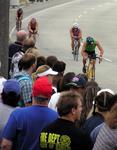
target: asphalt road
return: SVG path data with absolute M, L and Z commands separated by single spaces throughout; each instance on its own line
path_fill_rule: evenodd
M 117 77 L 116 79 L 117 71 L 117 54 L 116 50 L 117 48 L 116 41 L 117 29 L 116 31 L 117 23 L 117 9 L 116 11 L 117 5 L 117 0 L 74 0 L 65 4 L 50 8 L 40 12 L 33 14 L 33 16 L 37 17 L 39 21 L 40 26 L 39 30 L 40 38 L 37 39 L 37 43 L 36 44 L 39 49 L 41 49 L 42 54 L 46 56 L 51 55 L 55 55 L 61 60 L 65 61 L 67 65 L 66 72 L 71 71 L 73 71 L 77 73 L 77 74 L 81 72 L 82 68 L 82 58 L 80 54 L 79 60 L 78 62 L 74 62 L 71 54 L 70 43 L 69 31 L 70 27 L 74 21 L 75 20 L 77 19 L 81 28 L 83 32 L 83 37 L 85 40 L 86 36 L 90 35 L 94 37 L 99 41 L 100 41 L 105 51 L 104 56 L 104 57 L 109 59 L 112 60 L 112 63 L 105 61 L 104 61 L 100 64 L 96 63 L 96 80 L 99 84 L 100 86 L 104 88 L 108 88 L 113 89 L 116 93 L 117 89 Z M 23 23 L 23 26 L 26 30 L 27 23 L 31 16 L 29 16 L 29 17 L 25 19 Z M 15 34 L 13 33 L 12 37 L 14 37 Z M 31 11 L 31 8 L 29 8 L 29 11 Z

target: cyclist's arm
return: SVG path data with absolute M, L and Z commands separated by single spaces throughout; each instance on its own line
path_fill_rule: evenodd
M 72 27 L 70 30 L 70 36 L 72 40 L 74 36 L 73 37 Z
M 100 57 L 102 57 L 104 52 L 103 48 L 102 47 L 98 41 L 97 40 L 96 44 L 100 52 Z
M 86 42 L 84 42 L 81 50 L 81 55 L 84 57 L 86 57 L 86 51 L 85 53 L 86 47 Z
M 78 37 L 78 39 L 82 39 L 82 31 L 80 30 Z
M 38 23 L 36 23 L 36 26 L 35 33 L 38 33 Z
M 32 33 L 33 33 L 33 30 L 32 30 L 29 22 L 28 27 L 28 31 Z

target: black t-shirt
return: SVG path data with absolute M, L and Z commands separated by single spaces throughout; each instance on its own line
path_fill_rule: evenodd
M 50 150 L 48 149 L 55 150 L 77 150 L 75 149 L 82 150 L 91 150 L 92 148 L 92 143 L 90 137 L 87 135 L 81 130 L 77 128 L 76 128 L 74 123 L 70 121 L 62 119 L 57 119 L 56 121 L 51 124 L 47 127 L 43 129 L 40 135 L 40 139 L 39 137 L 40 143 L 40 150 Z

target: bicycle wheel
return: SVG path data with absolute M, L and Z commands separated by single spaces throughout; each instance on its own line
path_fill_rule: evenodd
M 74 61 L 78 61 L 78 57 L 79 53 L 78 46 L 74 48 L 73 56 L 74 60 Z

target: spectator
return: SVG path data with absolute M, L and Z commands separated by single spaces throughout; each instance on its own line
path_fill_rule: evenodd
M 90 134 L 93 130 L 95 128 L 99 125 L 104 122 L 104 116 L 107 110 L 107 104 L 105 103 L 108 103 L 110 99 L 114 94 L 114 92 L 112 90 L 108 89 L 103 89 L 99 91 L 98 90 L 97 95 L 94 100 L 94 106 L 92 116 L 87 119 L 84 125 L 84 129 L 90 136 Z
M 71 82 L 66 85 L 70 87 L 70 90 L 73 90 L 74 92 L 74 90 L 81 94 L 83 97 L 84 95 L 86 83 L 86 81 L 84 77 L 82 76 L 76 75 L 71 81 Z
M 58 92 L 52 95 L 50 101 L 49 100 L 49 105 L 48 106 L 52 109 L 56 111 L 57 111 L 56 105 L 60 96 L 60 93 L 63 91 L 67 91 L 71 89 L 66 85 L 70 82 L 71 82 L 72 78 L 76 75 L 75 74 L 74 72 L 69 72 L 65 74 L 60 82 L 60 88 L 61 92 Z
M 46 64 L 46 58 L 43 56 L 38 56 L 37 58 L 36 71 L 37 69 L 37 68 L 41 66 Z
M 33 75 L 33 79 L 35 80 L 40 77 L 45 76 L 47 76 L 51 82 L 52 84 L 53 76 L 54 76 L 58 74 L 58 72 L 52 70 L 49 66 L 45 65 L 43 65 L 39 67 L 38 68 L 34 74 Z
M 32 80 L 31 75 L 33 71 L 35 68 L 36 59 L 34 55 L 30 53 L 26 53 L 28 54 L 24 54 L 24 55 L 19 62 L 19 68 L 20 72 L 13 78 L 18 79 L 16 80 L 20 83 L 21 89 L 21 102 L 20 100 L 19 106 L 24 107 L 22 106 L 27 106 L 31 105 L 32 101 Z
M 16 35 L 17 39 L 15 42 L 10 44 L 9 46 L 9 50 L 8 54 L 9 58 L 8 65 L 8 74 L 10 71 L 11 61 L 14 54 L 20 51 L 23 52 L 24 52 L 23 49 L 24 40 L 26 39 L 27 35 L 27 33 L 23 30 L 19 30 L 21 31 L 18 31 Z M 10 78 L 10 73 L 9 76 Z
M 62 79 L 66 66 L 66 64 L 62 61 L 58 61 L 54 63 L 56 64 L 53 65 L 53 70 L 58 72 L 58 75 L 53 77 L 53 81 L 54 93 L 58 92 L 56 91 L 60 92 L 60 80 Z
M 117 94 L 113 96 L 112 97 L 110 100 L 109 106 L 108 103 L 106 103 L 107 105 L 106 104 L 108 111 L 105 118 L 105 122 L 100 130 L 96 140 L 96 142 L 94 146 L 93 150 L 116 150 L 117 148 Z
M 91 150 L 92 148 L 92 146 L 90 138 L 84 132 L 79 129 L 75 127 L 75 121 L 80 118 L 80 116 L 82 109 L 82 97 L 78 94 L 74 92 L 63 92 L 60 96 L 59 100 L 57 104 L 57 110 L 60 117 L 55 121 L 43 129 L 40 135 L 40 149 L 43 150 L 50 150 L 48 149 L 54 150 L 56 146 L 57 147 L 60 149 L 66 149 L 75 150 L 76 148 L 80 150 L 86 150 L 84 149 Z
M 56 56 L 48 56 L 46 59 L 46 65 L 50 66 L 50 68 L 53 68 L 53 66 L 57 60 L 58 60 Z
M 32 48 L 34 47 L 27 49 L 28 50 L 24 53 L 32 53 L 32 54 L 36 56 L 34 57 L 38 58 L 40 55 L 40 53 L 38 49 L 36 48 Z
M 14 109 L 17 105 L 19 100 L 20 100 L 20 93 L 21 91 L 19 83 L 15 80 L 14 79 L 10 79 L 6 81 L 4 81 L 3 85 L 3 89 L 1 93 L 1 97 L 0 108 L 0 135 L 1 133 L 1 132 L 7 121 L 10 114 Z
M 35 43 L 34 39 L 30 37 L 30 38 L 25 39 L 23 47 L 24 52 L 26 52 L 26 50 L 28 50 L 30 48 L 35 48 Z
M 49 81 L 47 77 L 40 77 L 40 78 L 36 80 L 33 86 L 33 102 L 32 106 L 27 107 L 23 108 L 20 108 L 14 111 L 13 112 L 10 116 L 2 135 L 2 150 L 9 149 L 7 148 L 11 149 L 20 150 L 18 149 L 27 150 L 39 150 L 39 136 L 42 129 L 47 125 L 54 121 L 57 117 L 58 116 L 56 112 L 48 108 L 48 102 L 50 97 L 52 93 L 52 85 L 50 81 Z

